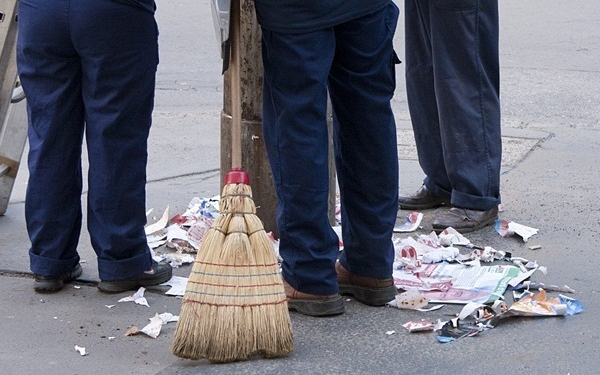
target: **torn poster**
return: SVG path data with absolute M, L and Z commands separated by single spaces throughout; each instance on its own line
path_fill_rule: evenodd
M 457 264 L 440 263 L 440 264 L 425 265 L 410 272 L 394 270 L 393 275 L 395 286 L 400 289 L 408 289 L 415 288 L 432 303 L 446 303 L 465 304 L 469 302 L 488 303 L 494 302 L 502 297 L 512 279 L 520 277 L 521 273 L 519 267 L 502 265 L 494 266 L 468 266 Z

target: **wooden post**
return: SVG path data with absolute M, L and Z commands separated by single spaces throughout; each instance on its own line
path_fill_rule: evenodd
M 247 0 L 240 0 L 240 14 L 241 18 L 240 35 L 240 54 L 241 64 L 240 75 L 242 132 L 241 136 L 242 146 L 242 167 L 249 175 L 258 217 L 262 220 L 266 232 L 272 231 L 277 238 L 279 237 L 275 218 L 276 202 L 271 171 L 267 157 L 262 134 L 262 86 L 263 70 L 261 54 L 261 33 L 255 14 L 253 1 Z M 228 71 L 224 77 L 224 104 L 221 116 L 221 180 L 223 184 L 225 174 L 231 169 L 231 87 Z
M 276 201 L 271 170 L 266 153 L 262 131 L 262 89 L 263 69 L 261 51 L 261 35 L 260 28 L 256 19 L 254 4 L 252 0 L 240 0 L 240 14 L 241 18 L 240 35 L 240 54 L 241 64 L 240 75 L 242 132 L 241 136 L 242 146 L 242 167 L 249 175 L 258 217 L 262 220 L 265 230 L 274 234 L 276 238 L 280 238 L 276 222 Z M 232 165 L 231 152 L 231 89 L 229 71 L 224 74 L 224 104 L 221 116 L 221 189 L 223 184 L 225 174 L 230 170 Z M 331 108 L 328 102 L 328 126 L 330 133 L 330 151 L 329 155 L 330 179 L 329 217 L 331 224 L 335 225 L 335 211 L 336 181 L 331 136 L 332 129 Z

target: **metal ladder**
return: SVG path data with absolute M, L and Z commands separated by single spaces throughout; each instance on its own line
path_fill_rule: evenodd
M 27 135 L 25 102 L 19 103 L 24 99 L 24 95 L 17 81 L 16 50 L 17 28 L 17 16 L 18 0 L 0 0 L 0 216 L 5 214 L 7 208 L 23 152 Z

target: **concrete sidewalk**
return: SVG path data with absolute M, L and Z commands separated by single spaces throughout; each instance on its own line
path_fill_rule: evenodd
M 116 302 L 131 293 L 105 294 L 98 292 L 96 262 L 87 233 L 83 230 L 79 248 L 83 261 L 84 277 L 57 294 L 34 294 L 27 255 L 28 243 L 23 212 L 27 170 L 21 167 L 9 207 L 0 222 L 0 373 L 5 374 L 295 374 L 485 374 L 508 372 L 518 374 L 598 374 L 600 359 L 596 354 L 599 339 L 595 321 L 600 309 L 600 282 L 595 269 L 599 239 L 600 215 L 598 160 L 600 152 L 600 3 L 590 0 L 573 3 L 555 0 L 501 0 L 501 74 L 504 146 L 502 193 L 504 209 L 500 218 L 539 228 L 539 233 L 524 244 L 518 237 L 502 238 L 490 227 L 467 236 L 474 243 L 488 245 L 535 261 L 548 268 L 548 274 L 535 273 L 534 281 L 573 287 L 586 310 L 576 316 L 539 319 L 514 319 L 480 335 L 440 345 L 434 333 L 410 334 L 401 326 L 407 321 L 419 319 L 446 320 L 461 307 L 452 305 L 431 313 L 369 307 L 347 300 L 345 315 L 321 320 L 292 313 L 296 350 L 290 357 L 274 360 L 258 360 L 222 365 L 178 359 L 170 353 L 175 323 L 167 324 L 155 340 L 144 335 L 125 337 L 124 332 L 132 325 L 142 328 L 155 313 L 179 313 L 182 300 L 164 295 L 165 288 L 152 288 L 145 292 L 150 307 Z M 158 78 L 155 118 L 150 140 L 147 195 L 149 208 L 158 216 L 168 205 L 172 213 L 182 213 L 192 198 L 219 195 L 219 116 L 222 104 L 222 81 L 219 57 L 208 2 L 185 0 L 157 0 L 161 55 Z M 418 189 L 423 176 L 417 162 L 400 65 L 398 72 L 398 87 L 393 104 L 397 120 L 402 195 Z M 434 211 L 426 211 L 422 230 L 411 235 L 430 232 Z M 402 60 L 404 46 L 401 22 L 395 43 Z M 175 270 L 175 275 L 188 277 L 190 265 Z M 73 346 L 86 347 L 89 355 L 80 357 Z M 538 251 L 529 250 L 528 245 L 542 245 Z M 396 335 L 384 334 L 395 329 Z

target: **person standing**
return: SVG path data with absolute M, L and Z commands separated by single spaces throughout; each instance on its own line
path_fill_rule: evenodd
M 473 231 L 494 223 L 498 216 L 498 205 L 500 201 L 501 134 L 499 88 L 499 28 L 497 0 L 405 0 L 406 76 L 407 96 L 420 166 L 426 175 L 422 187 L 413 196 L 399 197 L 399 208 L 410 210 L 421 210 L 447 205 L 453 206 L 433 221 L 433 229 L 438 233 L 450 226 L 462 233 Z
M 390 0 L 255 0 L 257 17 L 262 29 L 262 53 L 264 69 L 263 96 L 263 132 L 268 158 L 272 169 L 277 200 L 277 222 L 280 235 L 280 254 L 283 258 L 282 271 L 289 308 L 306 315 L 323 316 L 344 313 L 344 305 L 339 293 L 352 295 L 357 301 L 370 305 L 383 305 L 393 299 L 396 293 L 391 275 L 394 255 L 392 233 L 396 218 L 398 193 L 398 163 L 395 121 L 390 104 L 395 88 L 395 64 L 399 62 L 392 46 L 399 10 Z M 342 231 L 344 250 L 336 263 L 339 252 L 338 238 L 328 221 L 328 195 L 329 191 L 327 109 L 328 92 L 332 103 L 335 158 L 341 202 Z
M 158 62 L 158 31 L 154 16 L 154 0 L 20 0 L 17 57 L 19 77 L 27 99 L 29 123 L 28 136 L 30 149 L 28 156 L 29 178 L 26 195 L 25 211 L 28 233 L 31 241 L 30 266 L 34 274 L 34 289 L 39 292 L 56 292 L 63 288 L 65 282 L 72 281 L 82 273 L 77 250 L 82 222 L 82 178 L 81 159 L 83 135 L 86 139 L 89 162 L 87 212 L 87 222 L 93 248 L 98 256 L 99 290 L 107 292 L 118 292 L 161 283 L 170 279 L 172 271 L 170 265 L 153 262 L 144 231 L 147 144 L 154 101 L 155 76 Z

